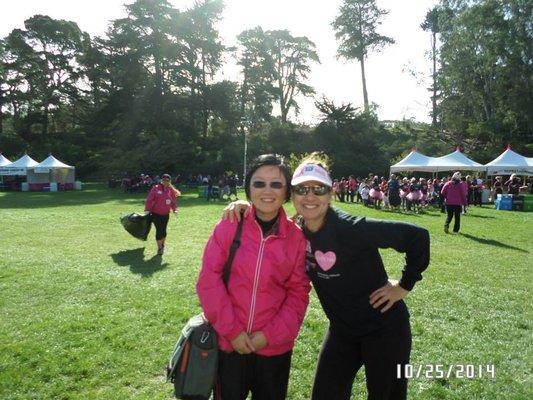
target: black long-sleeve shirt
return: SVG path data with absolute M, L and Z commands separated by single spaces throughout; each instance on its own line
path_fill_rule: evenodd
M 379 331 L 393 322 L 409 319 L 409 315 L 405 303 L 401 300 L 395 303 L 391 309 L 383 313 L 369 304 L 369 294 L 389 282 L 378 248 L 391 248 L 406 254 L 406 263 L 403 269 L 400 284 L 405 290 L 411 290 L 416 282 L 422 279 L 421 273 L 428 267 L 430 256 L 430 243 L 428 231 L 413 224 L 352 216 L 340 210 L 329 207 L 324 226 L 317 232 L 304 231 L 309 243 L 307 251 L 306 269 L 333 330 L 349 338 L 361 338 Z

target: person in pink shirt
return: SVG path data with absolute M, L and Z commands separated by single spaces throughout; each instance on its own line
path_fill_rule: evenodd
M 347 195 L 348 191 L 348 180 L 344 177 L 342 177 L 339 183 L 340 195 L 340 201 L 342 202 L 346 202 Z
M 460 231 L 460 222 L 461 208 L 467 204 L 467 186 L 461 182 L 461 173 L 456 171 L 453 175 L 451 180 L 445 183 L 441 191 L 443 197 L 446 205 L 447 217 L 445 221 L 444 230 L 447 234 L 449 231 L 449 225 L 451 221 L 454 217 L 454 223 L 453 232 L 456 233 Z
M 218 375 L 214 399 L 245 400 L 250 391 L 253 399 L 281 400 L 286 398 L 293 345 L 301 326 L 309 300 L 310 282 L 305 270 L 306 242 L 301 228 L 285 214 L 282 205 L 291 198 L 291 177 L 289 169 L 280 156 L 272 154 L 258 156 L 250 167 L 245 178 L 245 192 L 252 205 L 251 210 L 244 218 L 242 229 L 241 244 L 235 254 L 226 288 L 223 282 L 222 274 L 238 224 L 225 219 L 218 222 L 204 250 L 201 270 L 196 286 L 198 296 L 206 319 L 211 323 L 218 334 L 219 342 L 219 358 Z
M 340 192 L 340 184 L 338 180 L 336 178 L 333 183 L 333 187 L 334 199 L 335 200 L 341 201 Z
M 357 182 L 353 175 L 350 175 L 348 181 L 348 197 L 350 202 L 353 203 L 355 202 L 355 197 L 357 189 Z
M 165 246 L 165 242 L 167 234 L 167 228 L 169 217 L 171 211 L 175 213 L 177 208 L 177 199 L 181 194 L 171 183 L 171 177 L 167 174 L 162 174 L 161 183 L 153 186 L 148 195 L 145 202 L 145 212 L 150 213 L 150 218 L 156 229 L 157 255 L 163 255 Z

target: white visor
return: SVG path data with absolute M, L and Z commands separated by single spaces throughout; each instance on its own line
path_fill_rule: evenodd
M 333 186 L 332 185 L 332 181 L 328 173 L 325 169 L 318 165 L 309 163 L 311 164 L 303 164 L 298 167 L 294 173 L 291 181 L 291 185 L 295 186 L 308 181 L 316 181 L 320 182 L 329 187 Z

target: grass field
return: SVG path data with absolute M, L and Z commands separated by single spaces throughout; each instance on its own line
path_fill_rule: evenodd
M 172 387 L 164 382 L 163 367 L 184 323 L 199 308 L 194 288 L 204 245 L 225 204 L 207 203 L 192 193 L 181 198 L 179 216 L 170 218 L 166 255 L 157 257 L 153 235 L 147 243 L 129 237 L 117 220 L 123 213 L 143 210 L 143 195 L 131 195 L 89 184 L 83 191 L 54 193 L 0 193 L 0 399 L 172 399 Z M 442 229 L 444 217 L 437 210 L 415 215 L 396 214 L 355 205 L 341 205 L 352 214 L 414 222 L 430 230 L 432 258 L 430 266 L 407 300 L 410 309 L 413 334 L 413 365 L 442 364 L 446 367 L 458 364 L 476 365 L 475 379 L 453 377 L 437 379 L 421 377 L 409 381 L 410 399 L 533 399 L 532 300 L 533 214 L 474 208 L 463 219 L 462 233 L 445 235 Z M 309 398 L 317 355 L 327 323 L 314 293 L 294 352 L 288 398 L 297 400 Z M 399 277 L 403 257 L 389 250 L 381 252 L 391 277 Z M 353 389 L 353 399 L 366 399 L 362 370 Z M 480 379 L 476 366 L 495 365 L 495 378 L 484 372 Z

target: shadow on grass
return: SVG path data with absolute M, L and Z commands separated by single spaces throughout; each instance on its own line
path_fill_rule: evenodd
M 431 213 L 433 212 L 426 210 L 412 211 L 402 210 L 404 209 L 398 210 L 394 210 L 382 209 L 381 211 L 394 215 L 394 214 L 412 217 L 418 217 L 425 216 L 434 217 L 439 216 L 439 214 Z
M 464 237 L 473 240 L 482 244 L 488 245 L 505 248 L 508 249 L 516 250 L 525 253 L 529 253 L 529 251 L 513 246 L 501 242 L 496 240 L 490 239 L 486 239 L 463 233 L 458 233 Z
M 494 219 L 497 218 L 493 216 L 477 215 L 469 213 L 463 215 L 468 218 L 473 218 L 490 219 Z
M 120 266 L 125 266 L 129 267 L 131 272 L 136 274 L 140 274 L 145 277 L 151 276 L 156 272 L 162 270 L 168 266 L 168 263 L 163 263 L 163 258 L 156 255 L 149 259 L 145 259 L 144 254 L 145 247 L 135 249 L 122 251 L 110 255 L 115 263 Z

